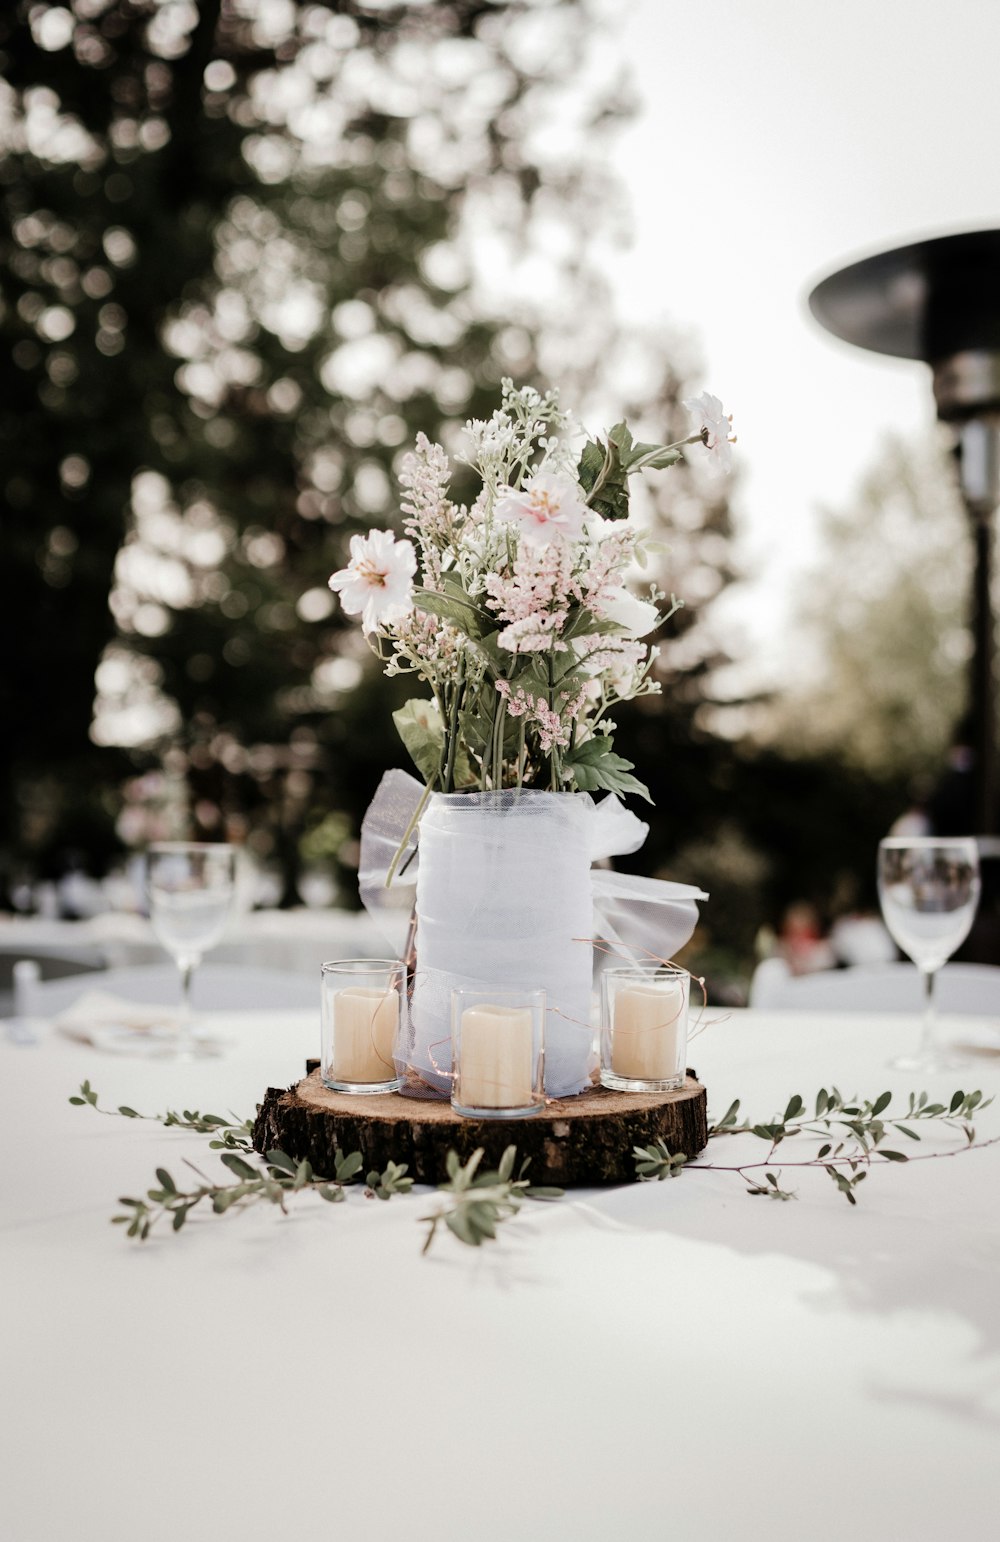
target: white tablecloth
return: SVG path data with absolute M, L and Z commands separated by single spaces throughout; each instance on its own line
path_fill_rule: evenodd
M 218 1023 L 239 1041 L 227 1059 L 186 1065 L 112 1058 L 53 1037 L 34 1048 L 0 1043 L 2 1322 L 0 1483 L 3 1535 L 19 1542 L 164 1542 L 311 1537 L 425 1542 L 645 1538 L 840 1539 L 854 1528 L 882 1538 L 942 1539 L 962 1527 L 990 1535 L 1000 1499 L 1000 1147 L 871 1173 L 855 1210 L 822 1173 L 789 1176 L 800 1198 L 784 1204 L 746 1197 L 735 1175 L 693 1172 L 674 1182 L 587 1193 L 521 1212 L 495 1245 L 473 1253 L 444 1234 L 427 1259 L 420 1256 L 426 1193 L 381 1204 L 355 1191 L 343 1206 L 301 1199 L 286 1220 L 271 1209 L 199 1221 L 140 1247 L 108 1223 L 118 1195 L 144 1192 L 159 1164 L 181 1177 L 184 1157 L 210 1168 L 217 1160 L 202 1138 L 70 1107 L 65 1099 L 88 1076 L 107 1104 L 251 1111 L 265 1086 L 296 1080 L 318 1034 L 308 1013 L 276 1020 L 246 1013 Z M 783 1017 L 735 1011 L 691 1046 L 717 1116 L 736 1095 L 759 1118 L 830 1082 L 865 1095 L 914 1084 L 883 1064 L 915 1031 L 897 1018 Z M 978 1069 L 946 1084 L 1000 1087 L 1000 1056 L 982 1058 Z M 994 1108 L 980 1119 L 982 1138 L 1000 1131 Z M 709 1152 L 726 1161 L 736 1143 L 718 1141 Z

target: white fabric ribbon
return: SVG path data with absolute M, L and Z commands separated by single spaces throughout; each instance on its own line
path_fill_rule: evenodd
M 396 957 L 404 956 L 416 888 L 418 830 L 412 829 L 390 885 L 385 880 L 425 790 L 415 778 L 397 768 L 385 773 L 362 824 L 359 884 L 362 903 L 383 932 Z M 709 897 L 697 887 L 596 868 L 591 875 L 594 906 L 594 937 L 605 939 L 624 962 L 670 958 L 691 937 L 698 918 L 696 903 Z M 648 834 L 648 826 L 623 806 L 617 796 L 609 795 L 591 807 L 590 855 L 592 864 L 640 850 Z

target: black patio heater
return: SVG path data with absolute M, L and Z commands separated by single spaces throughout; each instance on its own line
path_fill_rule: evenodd
M 972 716 L 977 834 L 995 835 L 998 819 L 995 680 L 995 632 L 991 592 L 994 515 L 1000 499 L 1000 230 L 983 230 L 928 239 L 860 260 L 828 276 L 814 288 L 808 300 L 814 317 L 832 334 L 855 345 L 887 355 L 920 360 L 931 366 L 938 418 L 954 426 L 961 490 L 972 526 L 976 552 L 972 609 L 974 648 L 971 670 L 970 707 Z

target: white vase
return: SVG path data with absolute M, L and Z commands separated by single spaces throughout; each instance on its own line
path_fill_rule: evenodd
M 417 956 L 408 1027 L 397 1064 L 410 1089 L 449 1094 L 451 1061 L 450 1008 L 452 989 L 545 989 L 547 1004 L 545 1023 L 545 1091 L 553 1098 L 575 1094 L 590 1084 L 593 1064 L 591 1014 L 593 903 L 590 872 L 593 805 L 588 795 L 516 790 L 432 796 L 421 821 L 416 896 Z

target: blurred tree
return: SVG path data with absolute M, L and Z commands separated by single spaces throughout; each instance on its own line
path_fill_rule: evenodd
M 725 942 L 745 959 L 762 919 L 777 927 L 787 906 L 806 900 L 826 922 L 853 909 L 876 909 L 875 850 L 895 818 L 926 795 L 943 768 L 951 736 L 965 706 L 969 635 L 965 619 L 971 558 L 967 525 L 942 445 L 937 440 L 916 447 L 891 440 L 851 506 L 824 516 L 819 557 L 801 582 L 799 601 L 789 629 L 787 688 L 740 711 L 742 736 L 728 755 L 719 747 L 710 758 L 710 774 L 729 783 L 729 810 L 720 843 L 751 875 L 747 891 L 757 899 L 726 919 Z M 709 866 L 704 849 L 696 845 L 678 854 L 677 876 L 692 880 Z M 721 908 L 714 903 L 706 912 L 713 926 Z
M 328 716 L 361 675 L 353 634 L 343 657 L 324 584 L 353 522 L 388 516 L 391 459 L 415 430 L 490 408 L 500 373 L 535 369 L 532 331 L 490 311 L 473 292 L 468 205 L 490 206 L 493 259 L 516 244 L 527 261 L 535 212 L 549 218 L 572 189 L 546 177 L 547 151 L 528 145 L 587 45 L 577 4 L 315 4 L 276 0 L 74 0 L 73 8 L 24 0 L 0 16 L 3 74 L 0 256 L 2 419 L 8 598 L 1 612 L 6 673 L 2 706 L 9 733 L 2 842 L 41 850 L 87 835 L 80 807 L 123 769 L 94 748 L 180 744 L 192 774 L 196 823 L 218 827 L 229 803 L 265 800 L 279 831 L 306 804 L 312 770 L 325 760 L 335 801 L 364 802 L 363 751 L 340 764 L 345 725 Z M 577 105 L 591 125 L 608 110 L 601 88 Z M 581 260 L 578 240 L 563 277 Z
M 613 225 L 618 206 L 595 153 L 595 133 L 620 111 L 621 89 L 594 37 L 589 0 L 449 0 L 431 5 L 270 0 L 21 0 L 1 16 L 0 162 L 0 392 L 10 596 L 2 612 L 4 658 L 19 660 L 1 703 L 12 735 L 3 844 L 44 854 L 73 841 L 98 854 L 122 769 L 165 762 L 171 787 L 186 779 L 193 830 L 208 835 L 247 828 L 260 853 L 280 856 L 292 900 L 301 849 L 344 857 L 382 769 L 402 759 L 390 718 L 394 695 L 325 585 L 353 530 L 393 521 L 392 468 L 418 429 L 453 445 L 463 419 L 492 412 L 501 375 L 557 379 L 580 407 L 647 409 L 651 436 L 680 421 L 681 378 L 664 367 L 665 341 L 628 338 L 616 327 L 591 255 L 591 241 Z M 705 825 L 717 781 L 711 736 L 695 720 L 717 655 L 700 607 L 728 578 L 726 501 L 687 471 L 661 495 L 673 549 L 664 581 L 694 604 L 676 618 L 664 660 L 666 696 L 631 727 L 636 759 L 659 794 L 667 833 L 650 848 L 657 861 L 675 844 L 669 829 Z M 128 838 L 142 838 L 140 808 L 130 805 Z
M 967 676 L 971 642 L 967 619 L 972 557 L 967 520 L 943 446 L 936 440 L 918 447 L 890 439 L 851 508 L 827 512 L 821 530 L 822 554 L 802 586 L 794 634 L 796 654 L 792 687 L 769 712 L 764 733 L 773 746 L 836 756 L 878 780 L 907 777 L 919 782 L 941 771 L 953 731 L 967 704 Z

